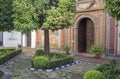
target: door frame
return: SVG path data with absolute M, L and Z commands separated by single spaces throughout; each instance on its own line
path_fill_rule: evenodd
M 95 30 L 94 29 L 95 25 L 92 19 L 88 18 L 89 17 L 85 17 L 81 19 L 80 19 L 78 24 L 78 28 L 77 35 L 78 36 L 77 41 L 78 39 L 77 48 L 78 52 L 81 53 L 82 53 L 84 52 L 79 52 L 80 51 L 79 48 L 79 43 L 78 45 L 79 41 L 79 37 L 80 39 L 79 34 L 80 36 L 79 31 L 81 25 L 80 24 L 81 21 L 85 19 L 86 20 L 86 24 L 84 24 L 85 26 L 85 30 L 84 28 L 85 32 L 83 32 L 85 36 L 85 43 L 83 44 L 87 44 L 85 45 L 85 49 L 84 53 L 87 53 L 89 52 L 87 50 L 88 46 L 87 48 L 88 44 L 87 46 L 88 41 L 87 43 L 88 39 L 87 41 L 87 31 L 88 27 L 87 29 L 88 25 L 87 27 L 87 21 L 88 19 L 91 20 L 92 24 L 93 22 L 93 34 L 95 34 Z M 94 41 L 95 35 L 93 37 L 93 41 Z M 94 44 L 94 42 L 92 43 Z M 83 27 L 84 27 L 84 26 L 83 25 Z

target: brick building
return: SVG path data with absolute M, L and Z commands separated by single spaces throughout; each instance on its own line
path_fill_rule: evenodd
M 60 30 L 53 33 L 54 32 L 50 32 L 50 46 L 51 48 L 55 48 L 60 49 L 63 44 L 67 44 L 71 45 L 72 49 L 72 51 L 82 53 L 88 52 L 88 49 L 94 44 L 99 44 L 103 46 L 106 50 L 107 51 L 105 51 L 107 55 L 116 55 L 116 56 L 120 55 L 119 50 L 120 47 L 119 42 L 119 28 L 115 27 L 115 20 L 108 15 L 105 11 L 104 7 L 104 3 L 103 0 L 76 0 L 76 13 L 74 25 L 72 28 L 68 29 Z M 37 30 L 36 33 L 36 45 L 39 47 L 43 47 L 44 36 L 43 31 L 39 30 Z
M 119 27 L 116 27 L 116 21 L 108 15 L 105 11 L 104 4 L 103 0 L 76 0 L 76 13 L 74 25 L 73 27 L 69 29 L 65 29 L 54 32 L 49 31 L 50 35 L 50 48 L 59 49 L 63 46 L 61 45 L 67 44 L 71 46 L 72 47 L 71 51 L 80 53 L 84 53 L 88 52 L 88 49 L 94 44 L 98 44 L 102 45 L 105 49 L 105 54 L 107 55 L 111 55 L 120 56 L 120 27 L 120 22 L 118 22 Z M 44 48 L 44 33 L 42 30 L 38 30 L 36 31 L 31 32 L 29 36 L 23 36 L 24 44 L 24 46 L 29 46 L 33 48 L 38 47 Z M 2 40 L 1 38 L 0 40 Z

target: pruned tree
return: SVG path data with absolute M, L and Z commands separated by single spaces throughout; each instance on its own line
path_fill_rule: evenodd
M 13 9 L 14 13 L 13 18 L 13 22 L 15 26 L 16 30 L 17 30 L 23 33 L 26 33 L 30 31 L 38 29 L 38 28 L 44 30 L 44 39 L 45 37 L 44 46 L 44 50 L 47 55 L 49 52 L 49 30 L 52 30 L 53 31 L 65 28 L 69 28 L 67 27 L 72 26 L 74 18 L 75 12 L 75 0 L 21 0 L 23 1 L 19 0 L 14 0 L 13 5 Z
M 12 0 L 0 0 L 0 31 L 10 31 L 14 29 L 14 27 L 12 21 L 13 21 L 12 14 L 13 14 L 12 7 Z
M 117 20 L 120 20 L 120 0 L 104 0 L 105 2 L 105 6 L 106 4 L 105 8 L 108 14 Z

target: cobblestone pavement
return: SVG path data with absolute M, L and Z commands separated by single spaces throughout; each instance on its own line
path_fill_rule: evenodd
M 39 70 L 37 71 L 29 71 L 28 68 L 31 64 L 31 59 L 33 56 L 35 54 L 29 51 L 26 51 L 21 54 L 10 60 L 11 61 L 7 64 L 6 68 L 10 71 L 12 72 L 13 78 L 14 79 L 83 79 L 83 75 L 84 73 L 92 68 L 96 67 L 95 66 L 94 64 L 90 64 L 89 62 L 89 64 L 85 62 L 81 62 L 80 64 L 76 65 L 63 69 L 58 70 L 53 72 L 43 72 Z

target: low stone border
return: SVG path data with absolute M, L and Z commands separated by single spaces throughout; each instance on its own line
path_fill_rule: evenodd
M 4 72 L 4 74 L 0 79 L 14 79 L 12 77 L 12 73 L 10 72 Z
M 61 69 L 75 65 L 79 64 L 81 62 L 78 61 L 73 62 L 75 63 L 66 64 L 68 65 L 60 66 L 55 68 L 49 69 L 40 69 L 29 67 L 28 70 L 35 71 L 40 70 L 44 72 L 51 72 Z

